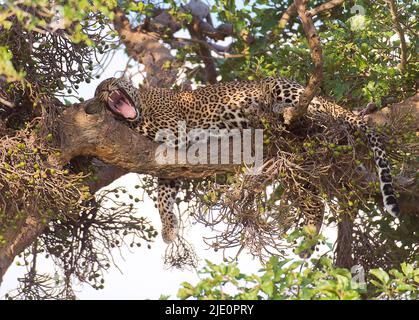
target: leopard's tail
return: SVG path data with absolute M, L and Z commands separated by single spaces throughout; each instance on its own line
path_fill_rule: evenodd
M 336 119 L 344 122 L 352 129 L 360 132 L 364 134 L 374 155 L 374 159 L 377 170 L 380 183 L 380 189 L 382 194 L 384 207 L 388 213 L 395 217 L 399 216 L 400 212 L 393 186 L 390 165 L 385 150 L 378 134 L 362 119 L 358 116 L 334 103 L 330 102 L 316 96 L 308 108 L 308 113 L 327 113 Z

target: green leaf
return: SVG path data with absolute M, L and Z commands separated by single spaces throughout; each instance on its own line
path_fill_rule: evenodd
M 403 272 L 406 276 L 410 276 L 414 274 L 413 273 L 414 269 L 412 265 L 407 263 L 402 263 L 401 266 L 401 268 Z
M 374 269 L 370 270 L 370 273 L 376 277 L 378 279 L 384 284 L 387 284 L 390 280 L 390 278 L 387 272 L 386 272 L 380 268 L 378 269 Z
M 272 296 L 275 287 L 273 282 L 272 281 L 269 281 L 262 283 L 261 286 L 262 291 L 268 295 L 268 297 Z
M 69 106 L 70 105 L 72 104 L 71 101 L 67 100 L 69 99 L 64 98 L 64 101 L 65 105 Z
M 401 283 L 403 284 L 398 284 L 396 288 L 399 291 L 412 291 L 416 289 L 413 285 L 405 284 L 407 283 Z
M 11 82 L 16 81 L 22 81 L 25 75 L 24 72 L 20 71 L 20 72 L 16 71 L 16 70 L 13 65 L 12 60 L 13 55 L 12 54 L 6 46 L 0 46 L 0 75 L 2 75 L 6 77 L 7 81 Z

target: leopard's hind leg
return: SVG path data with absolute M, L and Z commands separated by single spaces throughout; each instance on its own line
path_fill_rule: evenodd
M 323 201 L 315 194 L 311 194 L 307 197 L 302 205 L 302 211 L 303 221 L 302 226 L 305 227 L 305 226 L 311 228 L 309 237 L 313 238 L 317 236 L 320 232 L 323 222 L 325 210 L 325 205 Z M 302 251 L 299 255 L 300 257 L 305 259 L 310 257 L 314 251 L 317 243 L 308 248 Z

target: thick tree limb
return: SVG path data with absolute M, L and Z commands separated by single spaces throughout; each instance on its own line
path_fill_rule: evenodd
M 201 29 L 201 20 L 194 18 L 192 25 L 188 27 L 190 33 L 193 40 L 198 40 L 199 42 L 198 46 L 197 55 L 201 58 L 204 63 L 205 67 L 205 71 L 206 81 L 211 84 L 217 83 L 217 73 L 214 59 L 211 55 L 211 49 L 206 45 L 201 42 L 206 42 L 205 37 Z
M 210 176 L 216 173 L 234 172 L 238 165 L 186 164 L 160 164 L 156 161 L 155 154 L 158 144 L 128 128 L 123 122 L 117 120 L 94 98 L 81 104 L 68 107 L 64 112 L 59 121 L 59 128 L 61 135 L 62 163 L 65 164 L 73 158 L 81 155 L 97 157 L 109 164 L 121 168 L 121 173 L 126 171 L 144 173 L 167 178 L 181 177 L 186 178 L 201 178 Z M 367 116 L 368 121 L 376 125 L 381 125 L 389 123 L 390 119 L 395 116 L 402 116 L 407 113 L 415 117 L 419 121 L 419 99 L 417 95 L 389 108 L 385 108 Z M 86 114 L 83 108 L 92 103 L 99 104 L 98 113 L 92 114 Z
M 404 72 L 406 68 L 407 62 L 407 46 L 404 32 L 399 22 L 396 4 L 394 0 L 387 0 L 389 7 L 391 15 L 392 20 L 395 28 L 398 34 L 400 42 L 400 59 L 401 59 L 400 63 L 398 67 L 401 72 Z
M 106 110 L 92 115 L 84 113 L 84 107 L 90 103 L 99 103 L 92 99 L 82 104 L 66 109 L 61 118 L 60 123 L 62 158 L 62 164 L 66 163 L 76 156 L 92 156 L 100 158 L 103 161 L 131 172 L 143 173 L 165 178 L 201 178 L 210 176 L 219 173 L 234 172 L 238 165 L 208 164 L 160 164 L 156 159 L 155 153 L 160 144 L 154 142 L 147 138 L 138 134 L 129 128 L 122 122 L 115 119 Z
M 197 40 L 198 46 L 197 55 L 203 60 L 205 67 L 206 82 L 212 84 L 217 83 L 217 73 L 214 59 L 211 54 L 211 47 L 207 45 L 206 36 L 210 37 L 213 39 L 223 39 L 228 35 L 232 33 L 232 26 L 228 27 L 227 25 L 222 25 L 216 29 L 214 27 L 211 19 L 209 7 L 203 2 L 199 0 L 192 0 L 184 7 L 189 10 L 193 17 L 193 20 L 191 24 L 187 26 L 189 32 L 192 40 Z

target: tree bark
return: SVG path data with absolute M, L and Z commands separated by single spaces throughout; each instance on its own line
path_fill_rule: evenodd
M 295 0 L 294 5 L 302 22 L 303 28 L 307 38 L 310 49 L 312 60 L 314 64 L 314 70 L 304 91 L 300 97 L 299 104 L 296 108 L 292 107 L 284 109 L 284 121 L 287 125 L 303 116 L 306 112 L 309 105 L 321 83 L 323 76 L 323 64 L 322 49 L 320 39 L 316 31 L 313 21 L 308 13 L 306 3 L 307 5 L 307 0 Z
M 351 217 L 347 214 L 343 214 L 338 224 L 338 232 L 336 252 L 336 266 L 338 267 L 350 269 L 353 267 L 354 263 L 352 255 L 352 243 L 353 239 L 352 235 L 353 229 L 353 221 Z
M 9 228 L 8 232 L 2 236 L 7 241 L 6 245 L 0 246 L 0 286 L 1 284 L 5 273 L 9 267 L 13 262 L 14 258 L 21 253 L 25 249 L 29 246 L 43 233 L 45 226 L 46 225 L 42 223 L 37 215 L 30 213 L 27 217 L 17 223 L 17 228 Z
M 343 4 L 344 0 L 331 0 L 316 7 L 306 12 L 311 17 L 313 17 L 317 15 L 322 12 L 331 10 L 336 7 L 342 4 Z M 297 8 L 295 2 L 290 5 L 282 15 L 278 23 L 279 27 L 283 30 L 286 26 L 297 13 Z

